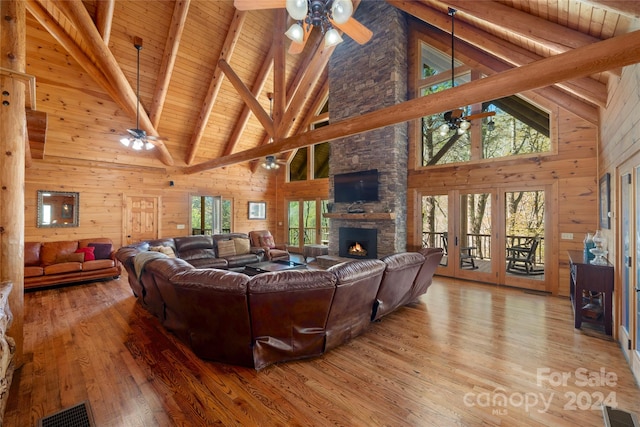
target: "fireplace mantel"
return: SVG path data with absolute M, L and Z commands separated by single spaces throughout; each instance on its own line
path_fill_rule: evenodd
M 389 213 L 325 213 L 322 215 L 326 218 L 336 219 L 357 220 L 392 220 L 396 219 L 396 214 L 393 212 Z

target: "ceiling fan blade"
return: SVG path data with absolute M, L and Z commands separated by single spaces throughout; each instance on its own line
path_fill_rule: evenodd
M 302 53 L 308 39 L 309 35 L 311 32 L 313 28 L 313 26 L 309 25 L 302 25 L 304 33 L 303 39 L 302 43 L 297 43 L 299 42 L 292 41 L 288 51 L 291 54 L 298 54 Z
M 342 24 L 337 24 L 335 21 L 331 20 L 331 24 L 342 31 L 358 43 L 362 45 L 368 42 L 372 37 L 373 33 L 368 28 L 352 17 L 351 16 L 346 23 Z
M 482 112 L 484 113 L 479 113 L 470 115 L 465 117 L 464 119 L 468 121 L 481 118 L 494 116 L 497 113 L 493 112 Z
M 236 9 L 241 10 L 260 10 L 264 9 L 285 8 L 286 0 L 234 0 L 234 5 Z
M 463 109 L 455 109 L 449 112 L 450 114 L 451 119 L 458 119 L 462 118 L 464 111 Z
M 132 137 L 140 139 L 145 137 L 146 133 L 143 130 L 139 129 L 127 129 L 127 131 Z

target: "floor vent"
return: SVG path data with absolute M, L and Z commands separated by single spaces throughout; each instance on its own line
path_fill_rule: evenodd
M 38 427 L 93 427 L 95 426 L 90 406 L 88 401 L 86 401 L 62 410 L 58 412 L 42 418 L 38 423 Z
M 605 427 L 640 427 L 637 416 L 633 413 L 628 412 L 607 406 L 603 406 L 603 418 L 604 416 Z

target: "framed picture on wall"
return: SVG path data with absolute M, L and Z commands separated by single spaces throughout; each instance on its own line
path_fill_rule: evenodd
M 266 219 L 266 202 L 248 202 L 248 219 Z
M 599 209 L 600 229 L 610 229 L 611 224 L 610 223 L 610 174 L 606 173 L 600 180 L 599 185 Z

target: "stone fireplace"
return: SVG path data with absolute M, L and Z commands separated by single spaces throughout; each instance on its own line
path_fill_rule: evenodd
M 377 259 L 377 234 L 378 230 L 374 228 L 367 228 L 339 227 L 339 256 L 360 259 Z
M 364 45 L 359 45 L 348 37 L 334 50 L 329 63 L 329 103 L 331 124 L 407 100 L 408 32 L 406 19 L 403 13 L 385 2 L 361 2 L 354 16 L 374 33 L 372 39 Z M 362 205 L 363 213 L 347 213 L 348 203 L 334 203 L 330 222 L 329 255 L 346 256 L 340 242 L 340 228 L 375 230 L 376 252 L 375 258 L 406 250 L 407 236 L 406 218 L 408 143 L 407 122 L 340 139 L 331 142 L 329 201 L 334 201 L 333 177 L 337 174 L 374 169 L 379 171 L 379 196 L 377 202 L 367 202 Z

